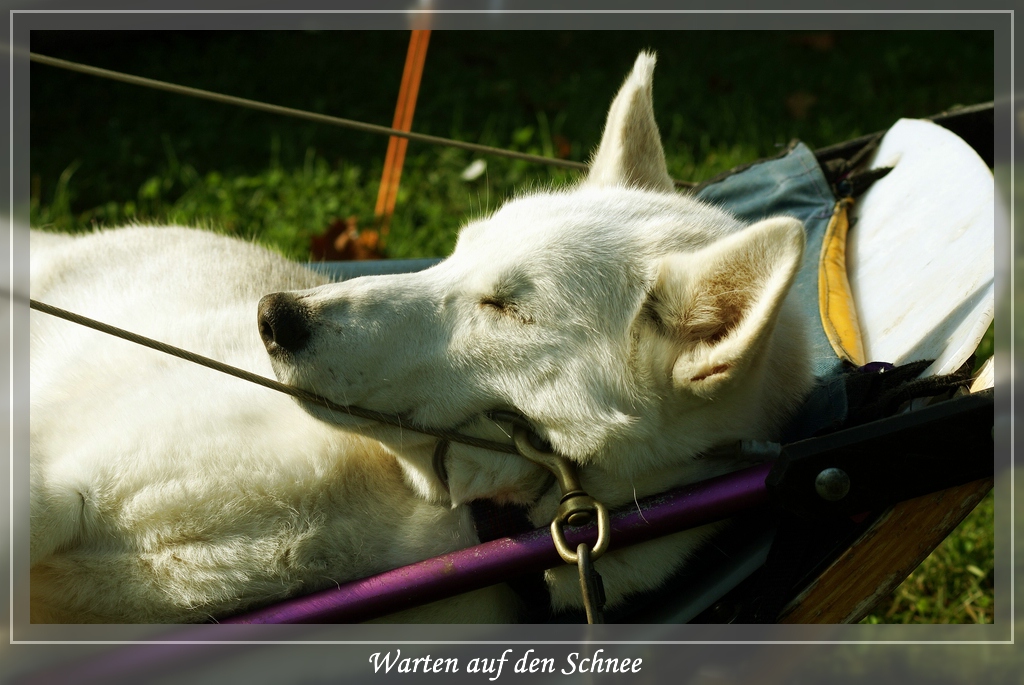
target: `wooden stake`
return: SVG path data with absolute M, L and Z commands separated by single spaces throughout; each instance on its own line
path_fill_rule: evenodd
M 429 40 L 430 30 L 412 30 L 392 128 L 404 131 L 410 131 Z M 408 139 L 391 136 L 389 140 L 381 182 L 376 205 L 375 214 L 379 221 L 381 239 L 387 236 L 396 201 L 405 154 L 408 143 Z

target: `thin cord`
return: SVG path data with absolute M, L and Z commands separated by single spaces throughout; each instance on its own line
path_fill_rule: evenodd
M 474 152 L 583 171 L 589 168 L 585 163 L 525 153 L 392 128 L 257 101 L 132 75 L 73 62 L 30 52 L 30 61 L 89 75 L 184 95 L 312 121 L 325 124 L 349 128 L 366 132 L 409 139 L 414 141 L 459 148 Z M 675 185 L 681 187 L 693 187 L 694 183 L 675 180 Z
M 58 308 L 30 298 L 30 308 L 153 349 L 292 396 L 324 407 L 331 410 L 413 431 L 447 440 L 485 449 L 511 454 L 519 454 L 515 446 L 466 435 L 453 431 L 415 426 L 402 421 L 399 416 L 374 411 L 350 405 L 341 405 L 321 396 L 177 347 Z
M 461 148 L 470 151 L 574 169 L 585 170 L 587 165 L 579 162 L 539 156 L 408 131 L 266 103 L 118 72 L 90 66 L 30 52 L 31 61 L 72 71 L 202 99 L 328 124 L 378 134 L 405 138 L 416 141 Z

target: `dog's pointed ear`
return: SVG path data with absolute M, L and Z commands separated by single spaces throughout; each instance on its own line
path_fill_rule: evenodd
M 673 385 L 702 397 L 711 397 L 729 385 L 731 380 L 743 376 L 764 348 L 772 333 L 783 301 L 801 264 L 805 239 L 801 222 L 786 216 L 764 220 L 695 252 L 666 256 L 659 264 L 655 285 L 645 306 L 645 312 L 660 335 L 669 338 L 673 356 L 672 377 Z
M 653 53 L 641 52 L 610 108 L 600 144 L 591 161 L 589 174 L 586 180 L 587 185 L 607 186 L 618 185 L 670 192 L 675 188 L 668 172 L 660 136 L 653 112 L 652 79 L 656 59 Z

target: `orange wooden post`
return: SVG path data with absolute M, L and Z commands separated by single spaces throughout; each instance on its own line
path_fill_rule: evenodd
M 430 30 L 412 30 L 392 128 L 404 131 L 410 131 L 429 40 Z M 389 141 L 375 212 L 379 222 L 381 238 L 385 238 L 389 229 L 390 220 L 394 210 L 408 139 L 392 136 Z

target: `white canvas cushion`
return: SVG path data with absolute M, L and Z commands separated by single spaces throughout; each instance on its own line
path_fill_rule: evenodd
M 921 359 L 936 359 L 924 375 L 951 373 L 968 359 L 994 318 L 994 177 L 984 162 L 968 144 L 947 129 L 928 121 L 901 119 L 886 133 L 870 164 L 871 168 L 894 166 L 889 174 L 875 183 L 858 201 L 853 210 L 857 221 L 848 237 L 848 273 L 858 315 L 867 360 L 898 364 Z

